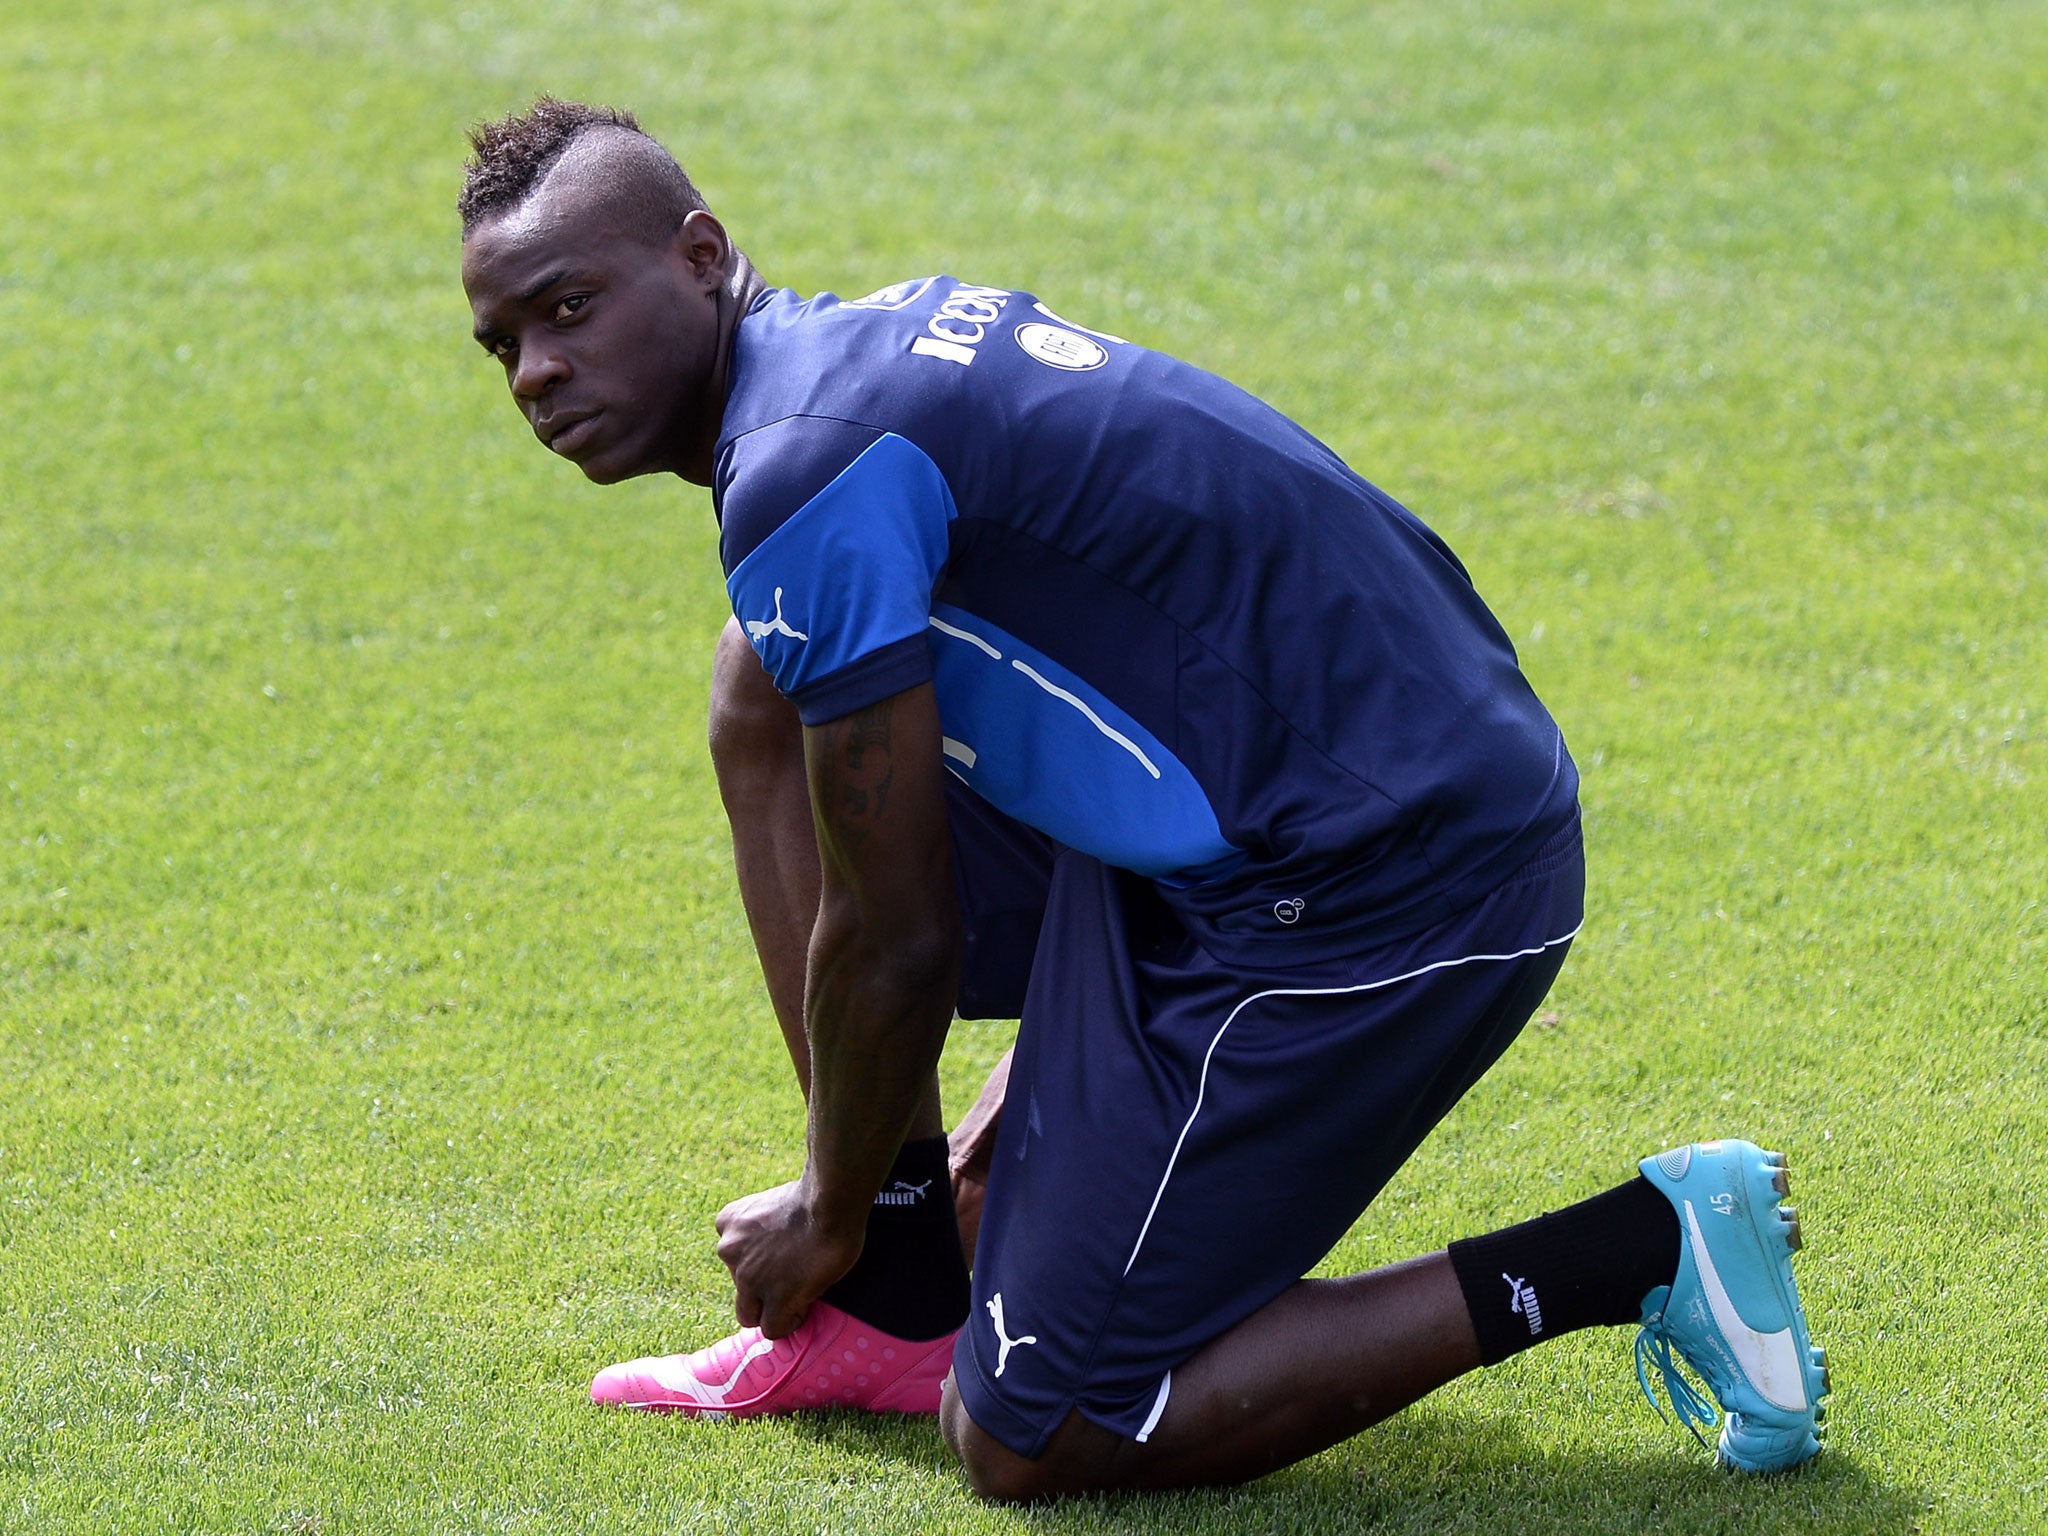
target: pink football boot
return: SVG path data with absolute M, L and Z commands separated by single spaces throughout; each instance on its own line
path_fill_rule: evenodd
M 593 1402 L 651 1411 L 684 1413 L 710 1419 L 739 1418 L 832 1408 L 936 1415 L 956 1335 L 918 1342 L 905 1341 L 861 1322 L 828 1303 L 816 1302 L 796 1331 L 778 1341 L 765 1338 L 758 1328 L 746 1328 L 696 1353 L 637 1359 L 605 1368 L 591 1383 Z

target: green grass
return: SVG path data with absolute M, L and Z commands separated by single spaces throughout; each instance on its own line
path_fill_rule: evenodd
M 921 5 L 70 4 L 16 0 L 0 19 L 0 333 L 10 377 L 0 477 L 0 1529 L 9 1532 L 1143 1531 L 2048 1531 L 2048 1211 L 2038 1166 L 2048 1131 L 2048 147 L 2048 12 L 2036 4 L 1397 0 L 1381 5 Z M 797 1106 L 753 967 L 700 736 L 721 593 L 706 497 L 672 482 L 599 492 L 530 445 L 466 333 L 451 214 L 463 126 L 547 88 L 629 103 L 675 146 L 771 279 L 853 292 L 936 268 L 1036 289 L 1061 311 L 1215 367 L 1291 411 L 1448 534 L 1513 633 L 1585 770 L 1592 920 L 1551 1008 L 1331 1257 L 1335 1270 L 1375 1264 L 1606 1186 L 1647 1149 L 1724 1128 L 1786 1147 L 1811 1241 L 1800 1275 L 1836 1380 L 1830 1451 L 1811 1472 L 1770 1484 L 1730 1480 L 1640 1407 L 1620 1334 L 1575 1338 L 1463 1383 L 1341 1449 L 1242 1491 L 1011 1514 L 972 1504 L 929 1427 L 826 1420 L 730 1430 L 593 1413 L 580 1400 L 596 1365 L 711 1335 L 729 1313 L 708 1222 L 727 1197 L 793 1174 Z M 999 1027 L 963 1026 L 948 1051 L 955 1100 L 1006 1043 Z

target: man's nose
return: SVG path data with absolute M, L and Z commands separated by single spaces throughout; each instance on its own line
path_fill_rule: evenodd
M 521 347 L 510 387 L 515 397 L 522 400 L 537 400 L 553 385 L 568 377 L 570 371 L 565 359 L 555 349 L 544 347 Z

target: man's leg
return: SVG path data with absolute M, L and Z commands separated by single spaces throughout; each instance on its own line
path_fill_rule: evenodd
M 1274 1425 L 1245 1442 L 1242 1462 L 1196 1459 L 1200 1479 L 1249 1476 L 1337 1439 L 1478 1362 L 1455 1284 L 1445 1293 L 1425 1265 L 1329 1285 L 1299 1284 L 1441 1117 L 1486 1069 L 1545 993 L 1580 918 L 1576 840 L 1567 829 L 1556 858 L 1447 928 L 1363 956 L 1263 972 L 1222 962 L 1193 942 L 1147 883 L 1069 853 L 1056 866 L 994 1154 L 973 1311 L 955 1349 L 955 1377 L 966 1418 L 1017 1458 L 1063 1488 L 1059 1446 L 1094 1439 L 1087 1427 L 1065 1428 L 1073 1412 L 1143 1451 L 1190 1412 L 1173 1401 L 1190 1389 Z M 1254 1388 L 1252 1377 L 1290 1353 L 1296 1331 L 1310 1340 L 1303 1383 L 1267 1378 L 1279 1397 Z M 1300 1394 L 1319 1439 L 1303 1443 L 1274 1404 Z M 960 1442 L 974 1473 L 994 1464 L 963 1431 Z M 1333 1413 L 1314 1387 L 1318 1372 L 1345 1405 Z M 1443 1293 L 1454 1303 L 1442 1316 L 1422 1303 Z M 1084 1487 L 1101 1472 L 1084 1457 L 1078 1472 Z M 1174 1482 L 1169 1438 L 1159 1478 Z M 1362 1314 L 1370 1325 L 1341 1332 L 1338 1324 Z M 1242 1380 L 1229 1363 L 1252 1362 Z
M 1464 1372 L 1578 1327 L 1643 1322 L 1652 1365 L 1684 1355 L 1731 1413 L 1721 1452 L 1732 1464 L 1767 1471 L 1810 1456 L 1825 1368 L 1808 1346 L 1788 1263 L 1797 1230 L 1774 1202 L 1784 1188 L 1782 1162 L 1740 1142 L 1684 1148 L 1644 1161 L 1641 1177 L 1579 1204 L 1407 1264 L 1335 1281 L 1300 1281 L 1538 1007 L 1580 922 L 1582 881 L 1576 826 L 1568 826 L 1488 900 L 1417 938 L 1361 956 L 1278 972 L 1228 966 L 1193 943 L 1146 885 L 1070 854 L 1057 865 L 992 1165 L 989 1218 L 969 1322 L 957 1341 L 946 1428 L 976 1487 L 997 1497 L 1244 1480 L 1329 1446 Z
M 1164 1407 L 1136 1438 L 1118 1434 L 1073 1410 L 1034 1460 L 1021 1456 L 973 1423 L 950 1382 L 942 1408 L 942 1426 L 978 1493 L 1016 1501 L 1107 1489 L 1173 1488 L 1252 1479 L 1336 1444 L 1467 1371 L 1584 1327 L 1641 1323 L 1650 1364 L 1662 1370 L 1679 1419 L 1696 1432 L 1723 1409 L 1719 1458 L 1739 1470 L 1768 1473 L 1796 1467 L 1818 1452 L 1828 1384 L 1826 1353 L 1812 1345 L 1789 1261 L 1800 1241 L 1797 1213 L 1776 1203 L 1789 1190 L 1782 1157 L 1733 1141 L 1696 1144 L 1643 1160 L 1642 1176 L 1590 1200 L 1410 1262 L 1343 1279 L 1302 1281 L 1173 1370 Z M 1707 1383 L 1714 1402 L 1673 1378 L 1673 1350 Z
M 1164 1410 L 1139 1442 L 1072 1412 L 1037 1461 L 1026 1460 L 974 1425 L 954 1392 L 948 1394 L 941 1421 L 977 1492 L 999 1499 L 1033 1498 L 1110 1488 L 1169 1488 L 1250 1480 L 1339 1443 L 1464 1373 L 1538 1342 L 1589 1326 L 1638 1322 L 1644 1298 L 1670 1282 L 1678 1266 L 1678 1227 L 1664 1198 L 1639 1179 L 1575 1206 L 1481 1240 L 1474 1262 L 1456 1266 L 1449 1251 L 1340 1279 L 1302 1280 L 1174 1369 Z M 1533 1332 L 1522 1323 L 1534 1275 L 1551 1313 Z M 1494 1261 L 1514 1269 L 1523 1285 L 1502 1287 L 1490 1271 Z M 1481 1324 L 1492 1338 L 1491 1349 L 1481 1346 Z M 1517 1324 L 1500 1328 L 1494 1311 Z
M 1036 1460 L 1027 1460 L 975 1425 L 950 1380 L 941 1413 L 944 1431 L 976 1492 L 997 1500 L 1025 1500 L 1107 1489 L 1161 1489 L 1242 1482 L 1262 1475 L 1336 1444 L 1482 1363 L 1478 1343 L 1448 1256 L 1442 1253 L 1349 1278 L 1301 1281 L 1172 1371 L 1172 1390 L 1164 1411 L 1143 1442 L 1112 1431 L 1073 1409 Z

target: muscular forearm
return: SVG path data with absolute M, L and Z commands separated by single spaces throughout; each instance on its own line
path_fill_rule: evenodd
M 957 917 L 948 905 L 930 912 L 912 929 L 879 933 L 846 903 L 828 899 L 812 939 L 805 1009 L 812 1068 L 804 1191 L 815 1222 L 837 1234 L 863 1232 L 868 1210 L 909 1130 L 943 1046 L 956 993 L 960 950 Z
M 802 1186 L 811 1219 L 836 1235 L 863 1232 L 871 1203 L 904 1139 L 939 1055 L 957 992 L 961 924 L 953 885 L 936 697 L 927 683 L 806 731 L 806 758 L 821 869 L 821 900 L 806 967 L 805 1028 L 811 1058 L 808 1157 Z
M 733 1202 L 718 1215 L 719 1253 L 734 1274 L 736 1315 L 743 1326 L 759 1326 L 769 1338 L 781 1338 L 801 1323 L 811 1303 L 847 1274 L 863 1252 L 873 1201 L 919 1111 L 948 1025 L 958 951 L 957 920 L 884 924 L 881 932 L 849 920 L 849 909 L 828 891 L 811 950 L 807 1004 L 813 1060 L 807 1160 L 799 1181 Z M 920 907 L 894 909 L 912 917 Z M 936 1104 L 928 1110 L 936 1134 Z

